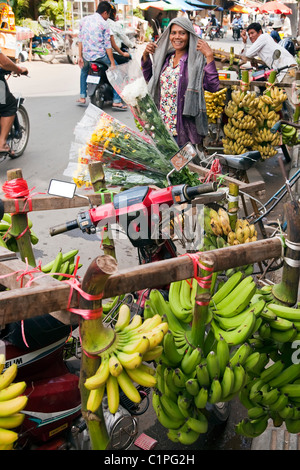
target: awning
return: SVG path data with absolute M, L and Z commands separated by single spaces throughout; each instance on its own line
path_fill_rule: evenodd
M 184 1 L 186 0 L 171 0 L 167 2 L 171 5 L 180 7 L 181 10 L 188 11 L 195 11 L 198 9 L 197 7 L 190 4 L 186 2 Z
M 198 0 L 188 0 L 185 2 L 194 6 L 199 6 L 200 9 L 216 9 L 218 8 L 217 5 L 210 5 L 202 2 Z
M 138 4 L 137 7 L 143 10 L 148 10 L 150 7 L 155 8 L 162 11 L 180 11 L 182 7 L 171 5 L 161 0 L 162 1 L 152 2 L 147 2 Z
M 232 12 L 239 13 L 244 14 L 242 13 L 248 14 L 250 11 L 245 7 L 241 5 L 240 5 L 237 4 L 232 7 L 228 9 Z

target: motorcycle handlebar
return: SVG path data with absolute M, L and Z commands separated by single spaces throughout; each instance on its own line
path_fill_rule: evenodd
M 270 130 L 272 131 L 270 132 L 275 134 L 278 130 L 279 130 L 280 126 L 285 124 L 297 128 L 295 129 L 300 129 L 300 125 L 292 122 L 283 120 L 278 120 Z
M 73 221 L 66 222 L 60 225 L 50 228 L 49 232 L 50 234 L 50 236 L 54 236 L 58 234 L 59 234 L 75 229 L 79 227 L 77 220 L 71 220 Z
M 217 191 L 217 186 L 218 186 L 216 182 L 211 182 L 213 183 L 204 183 L 198 186 L 190 187 L 186 187 L 185 190 L 185 194 L 187 199 L 189 200 L 193 199 L 202 194 L 204 194 Z

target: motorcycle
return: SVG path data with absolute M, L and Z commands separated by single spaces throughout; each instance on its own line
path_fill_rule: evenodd
M 57 53 L 58 47 L 57 40 L 51 33 L 47 34 L 35 35 L 32 39 L 32 53 L 38 56 L 45 62 L 49 63 L 53 61 Z
M 233 36 L 234 41 L 238 41 L 240 39 L 241 35 L 241 29 L 243 28 L 239 27 L 234 27 L 232 28 Z
M 210 40 L 212 40 L 222 38 L 224 37 L 224 32 L 223 27 L 222 29 L 219 25 L 217 26 L 212 26 L 209 32 L 209 36 Z
M 113 88 L 109 82 L 106 75 L 106 70 L 108 69 L 108 65 L 107 65 L 99 59 L 96 61 L 90 62 L 89 72 L 87 78 L 87 95 L 90 99 L 90 102 L 97 107 L 102 109 L 105 103 L 113 101 Z
M 17 99 L 17 112 L 12 126 L 8 135 L 7 142 L 10 148 L 13 153 L 9 153 L 1 152 L 0 156 L 1 162 L 8 156 L 13 159 L 20 157 L 24 152 L 27 146 L 29 138 L 30 128 L 30 123 L 28 114 L 26 109 L 23 104 L 25 100 L 23 97 L 19 96 Z M 2 77 L 6 77 L 6 76 L 11 74 L 11 72 L 0 69 L 0 73 Z

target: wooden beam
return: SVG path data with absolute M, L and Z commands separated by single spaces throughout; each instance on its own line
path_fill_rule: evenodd
M 89 205 L 88 199 L 76 196 L 71 199 L 63 197 L 51 196 L 41 196 L 37 195 L 32 197 L 29 204 L 28 200 L 19 197 L 17 201 L 18 205 L 18 211 L 21 212 L 37 211 L 52 210 L 84 207 Z M 111 202 L 111 197 L 110 193 L 105 193 L 105 192 L 101 194 L 92 193 L 88 195 L 90 200 L 93 205 L 102 205 L 102 197 L 105 203 Z M 2 200 L 4 207 L 4 212 L 11 213 L 16 212 L 16 203 L 14 199 L 3 198 Z
M 121 270 L 116 274 L 111 276 L 106 283 L 104 291 L 104 298 L 109 298 L 114 296 L 148 288 L 154 288 L 169 284 L 171 282 L 187 279 L 194 276 L 194 268 L 193 263 L 188 256 L 180 256 L 180 257 L 148 264 L 127 269 Z M 200 258 L 201 260 L 213 263 L 215 272 L 258 262 L 268 259 L 279 258 L 282 252 L 282 246 L 281 241 L 277 238 L 272 238 L 255 242 L 251 242 L 251 248 L 246 244 L 237 245 L 209 251 L 201 253 Z
M 16 279 L 18 273 L 13 274 L 12 270 L 22 265 L 23 270 L 26 265 L 20 261 L 12 260 L 0 262 L 0 277 L 9 271 L 11 275 L 0 279 L 1 283 L 11 285 L 11 290 L 0 292 L 0 326 L 11 322 L 33 317 L 44 314 L 66 309 L 68 305 L 70 286 L 64 282 L 58 281 L 49 276 L 35 279 L 30 287 L 20 287 Z M 148 288 L 156 288 L 171 282 L 190 278 L 194 276 L 194 265 L 189 256 L 180 256 L 172 259 L 156 262 L 119 271 L 115 274 L 111 275 L 105 286 L 103 299 Z M 208 261 L 214 265 L 214 271 L 220 271 L 273 258 L 280 258 L 282 251 L 282 246 L 280 238 L 272 238 L 251 243 L 251 250 L 248 244 L 244 244 L 201 253 L 200 260 Z M 71 300 L 70 307 L 78 308 L 78 297 L 75 290 Z M 6 267 L 8 263 L 12 263 L 11 268 Z
M 224 175 L 222 175 L 223 180 L 225 185 L 229 185 L 231 183 L 238 185 L 240 189 L 244 192 L 248 194 L 253 194 L 259 191 L 261 191 L 265 190 L 265 182 L 261 180 L 262 181 L 258 181 L 251 183 L 246 183 L 231 177 Z M 209 173 L 210 169 L 205 168 L 195 164 L 192 163 L 188 165 L 188 166 L 190 170 L 204 177 Z

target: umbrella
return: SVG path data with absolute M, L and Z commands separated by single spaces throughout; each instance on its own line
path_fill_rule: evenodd
M 211 5 L 204 3 L 199 0 L 187 0 L 187 3 L 192 5 L 195 6 L 199 6 L 199 9 L 214 9 L 218 6 L 214 5 Z
M 284 14 L 292 14 L 292 10 L 289 7 L 282 3 L 278 1 L 271 1 L 266 3 L 260 7 L 260 11 L 263 13 L 267 13 Z
M 173 10 L 177 11 L 181 10 L 181 7 L 177 6 L 171 5 L 163 1 L 155 1 L 157 2 L 153 2 L 139 3 L 137 7 L 143 10 L 148 10 L 150 7 L 155 8 L 162 11 L 168 11 Z

